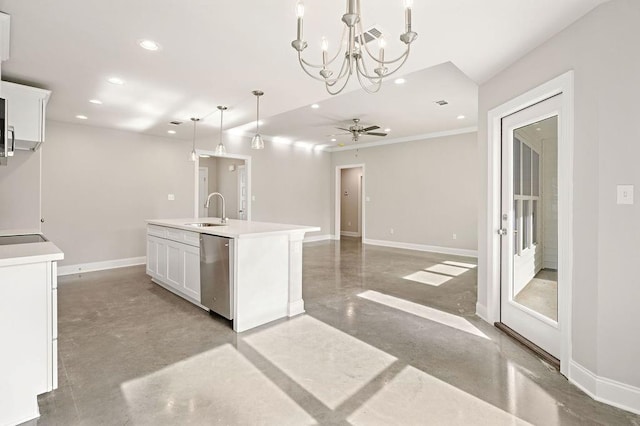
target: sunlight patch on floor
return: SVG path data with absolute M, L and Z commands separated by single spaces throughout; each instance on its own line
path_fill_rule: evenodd
M 453 278 L 447 276 L 425 271 L 418 271 L 403 277 L 403 279 L 412 281 L 433 286 L 439 286 L 443 284 L 452 279 Z
M 347 420 L 354 425 L 416 425 L 420 424 L 441 425 L 527 425 L 530 424 L 474 396 L 411 366 L 407 366 L 383 388 L 352 414 Z
M 468 271 L 468 269 L 466 268 L 443 264 L 437 264 L 425 269 L 427 271 L 453 276 L 458 276 Z
M 178 362 L 146 376 L 125 382 L 120 387 L 126 401 L 134 424 L 184 424 L 188 418 L 194 421 L 193 425 L 210 418 L 207 424 L 247 424 L 308 425 L 318 423 L 230 344 L 227 344 Z
M 444 264 L 461 267 L 471 269 L 473 269 L 477 267 L 477 265 L 469 263 L 460 262 L 454 261 L 443 261 L 445 262 L 441 262 Z
M 328 407 L 333 410 L 353 395 L 394 362 L 396 358 L 343 332 L 309 316 L 305 315 L 252 334 L 244 339 L 248 344 L 292 379 Z
M 464 318 L 422 305 L 402 299 L 377 292 L 369 290 L 362 293 L 358 294 L 359 297 L 418 316 L 422 318 L 442 324 L 456 329 L 485 339 L 489 339 L 488 337 Z

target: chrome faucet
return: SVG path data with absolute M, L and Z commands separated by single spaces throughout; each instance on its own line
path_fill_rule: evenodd
M 214 192 L 214 193 L 209 194 L 204 206 L 204 207 L 208 209 L 210 204 L 210 200 L 213 196 L 217 195 L 221 198 L 222 202 L 222 212 L 221 223 L 227 223 L 226 211 L 225 206 L 225 200 L 222 194 L 218 192 Z

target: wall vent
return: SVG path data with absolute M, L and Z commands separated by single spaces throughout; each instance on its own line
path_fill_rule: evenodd
M 182 124 L 182 122 L 178 121 L 173 120 L 175 121 L 170 121 L 169 124 L 172 125 L 177 126 Z
M 448 104 L 449 103 L 445 100 L 441 100 L 434 102 L 440 106 L 443 106 Z

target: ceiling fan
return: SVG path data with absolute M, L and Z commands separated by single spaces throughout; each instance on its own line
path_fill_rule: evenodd
M 360 119 L 354 117 L 353 122 L 355 123 L 347 128 L 339 127 L 336 128 L 342 130 L 349 132 L 344 134 L 352 134 L 352 142 L 358 142 L 361 135 L 382 136 L 387 136 L 387 133 L 373 132 L 373 131 L 381 128 L 375 125 L 371 126 L 365 128 L 364 126 L 359 124 Z

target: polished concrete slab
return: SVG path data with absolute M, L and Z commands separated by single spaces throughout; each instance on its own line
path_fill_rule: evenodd
M 362 245 L 349 239 L 304 245 L 304 296 L 307 314 L 288 320 L 281 320 L 241 334 L 234 334 L 227 321 L 209 314 L 152 283 L 141 266 L 60 278 L 59 285 L 59 390 L 40 396 L 41 418 L 34 425 L 109 425 L 244 424 L 278 425 L 289 424 L 358 425 L 381 424 L 527 424 L 546 425 L 567 424 L 640 425 L 640 417 L 594 401 L 538 358 L 475 316 L 476 272 L 474 259 Z M 452 278 L 437 287 L 403 278 L 420 270 Z

